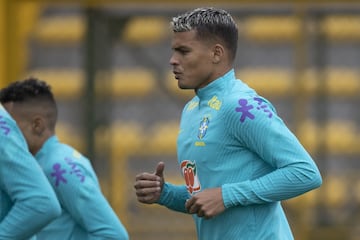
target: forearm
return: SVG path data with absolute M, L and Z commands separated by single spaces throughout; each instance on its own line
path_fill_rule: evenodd
M 186 200 L 190 197 L 185 185 L 181 185 L 177 186 L 169 183 L 165 183 L 164 186 L 163 190 L 158 203 L 161 205 L 165 206 L 170 209 L 176 211 L 180 212 L 187 213 L 185 206 Z
M 250 155 L 249 161 L 258 161 L 257 170 L 261 170 L 264 166 L 274 170 L 261 175 L 249 176 L 247 181 L 224 184 L 221 188 L 225 206 L 229 207 L 241 205 L 262 204 L 271 202 L 280 201 L 297 196 L 320 186 L 322 182 L 320 173 L 315 163 L 311 157 L 303 147 L 294 134 L 289 130 L 281 119 L 273 111 L 273 117 L 271 118 L 259 112 L 253 121 L 248 121 L 247 125 L 238 123 L 235 135 L 242 147 L 255 155 Z M 236 117 L 230 123 L 236 124 Z M 268 106 L 263 101 L 264 106 Z M 268 105 L 269 110 L 271 105 Z
M 25 239 L 32 236 L 56 217 L 60 215 L 60 206 L 54 192 L 40 168 L 27 152 L 21 148 L 17 148 L 12 151 L 3 153 L 2 169 L 0 171 L 0 179 L 1 185 L 12 204 L 7 214 L 0 223 L 0 239 Z M 16 152 L 18 156 L 12 157 L 10 156 L 11 152 Z
M 117 221 L 119 220 L 113 221 L 110 219 L 102 219 L 105 221 L 102 224 L 98 224 L 96 227 L 92 226 L 85 226 L 88 236 L 87 234 L 87 239 L 90 240 L 100 240 L 104 239 L 109 240 L 128 240 L 129 238 L 128 232 L 122 224 Z
M 29 238 L 40 230 L 49 223 L 49 222 L 60 214 L 60 208 L 58 204 L 55 200 L 48 197 L 34 196 L 33 198 L 21 201 L 16 201 L 12 208 L 5 218 L 0 224 L 0 239 L 2 240 L 25 239 Z
M 88 235 L 88 240 L 104 239 L 111 240 L 128 240 L 129 238 L 127 231 L 110 206 L 103 198 L 103 201 L 97 201 L 98 204 L 96 205 L 89 204 L 90 209 L 94 209 L 91 214 L 87 214 L 86 210 L 82 211 L 82 216 L 77 216 L 76 218 L 78 223 L 87 231 Z
M 79 181 L 76 177 L 72 176 L 67 178 L 67 184 L 60 186 L 56 189 L 58 197 L 65 211 L 70 214 L 72 218 L 87 234 L 87 239 L 90 240 L 102 239 L 113 240 L 128 240 L 129 238 L 128 233 L 109 203 L 102 193 L 99 187 L 95 177 L 88 174 L 83 182 Z M 81 171 L 85 173 L 84 169 Z
M 110 240 L 128 240 L 129 238 L 127 231 L 126 231 L 124 227 L 123 229 L 120 233 L 119 230 L 116 235 L 111 234 L 109 235 L 103 234 L 105 233 L 103 232 L 107 230 L 101 230 L 100 234 L 98 233 L 88 233 L 87 240 L 105 240 L 103 239 Z
M 317 169 L 311 163 L 304 161 L 305 162 L 296 163 L 290 166 L 278 169 L 257 179 L 236 183 L 223 184 L 222 189 L 222 193 L 225 207 L 227 208 L 240 205 L 243 206 L 254 204 L 262 204 L 272 202 L 285 200 L 297 196 L 320 186 L 322 182 L 320 174 Z

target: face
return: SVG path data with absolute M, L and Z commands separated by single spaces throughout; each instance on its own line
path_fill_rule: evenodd
M 173 69 L 173 72 L 178 83 L 179 88 L 184 89 L 198 89 L 205 86 L 215 79 L 214 76 L 214 66 L 213 62 L 214 56 L 213 46 L 208 42 L 202 41 L 196 38 L 196 30 L 192 30 L 187 32 L 178 32 L 173 34 L 172 43 L 171 43 L 173 52 L 170 59 L 170 63 Z

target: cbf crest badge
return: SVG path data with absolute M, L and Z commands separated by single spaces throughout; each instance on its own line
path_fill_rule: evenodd
M 198 138 L 201 139 L 205 136 L 208 128 L 209 123 L 209 119 L 208 117 L 204 117 L 200 123 L 200 126 L 198 132 Z
M 200 181 L 199 181 L 197 173 L 196 164 L 195 162 L 188 160 L 183 160 L 181 163 L 181 170 L 184 177 L 188 192 L 191 194 L 196 193 L 194 192 L 199 192 L 201 189 Z

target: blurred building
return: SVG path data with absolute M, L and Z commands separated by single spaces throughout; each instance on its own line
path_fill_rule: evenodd
M 359 73 L 360 57 L 360 4 L 355 1 L 276 1 L 199 1 L 195 4 L 191 1 L 128 1 L 94 0 L 82 1 L 0 0 L 0 87 L 12 81 L 32 75 L 50 83 L 59 103 L 60 119 L 57 132 L 64 141 L 73 145 L 90 158 L 100 178 L 104 192 L 128 229 L 132 239 L 195 239 L 195 232 L 191 216 L 174 212 L 159 206 L 145 206 L 137 203 L 133 187 L 135 175 L 143 171 L 153 171 L 158 160 L 166 163 L 165 179 L 174 183 L 182 183 L 176 160 L 176 148 L 177 126 L 183 105 L 194 95 L 192 91 L 178 90 L 168 62 L 171 54 L 168 24 L 172 16 L 198 6 L 213 5 L 226 9 L 235 17 L 239 27 L 239 44 L 236 61 L 237 76 L 273 102 L 279 114 L 315 159 L 324 177 L 324 183 L 321 188 L 283 203 L 296 238 L 303 240 L 334 239 L 351 240 L 360 239 L 360 77 Z

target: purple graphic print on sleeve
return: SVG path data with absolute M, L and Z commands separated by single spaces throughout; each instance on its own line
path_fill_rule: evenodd
M 63 174 L 67 173 L 65 169 L 61 169 L 61 164 L 57 163 L 53 165 L 54 172 L 52 173 L 51 174 L 52 177 L 55 177 L 55 186 L 58 187 L 60 182 L 68 183 L 67 182 L 67 180 L 63 177 Z
M 254 108 L 252 105 L 249 105 L 247 100 L 245 99 L 239 99 L 238 104 L 239 102 L 240 107 L 238 107 L 234 110 L 237 112 L 238 112 L 242 113 L 239 121 L 243 123 L 246 119 L 246 118 L 253 119 L 256 117 L 251 113 L 250 114 L 250 110 Z
M 84 182 L 85 178 L 85 176 L 74 161 L 70 158 L 65 158 L 65 160 L 70 167 L 71 167 L 72 171 L 70 171 L 70 175 L 71 174 L 75 173 L 73 174 L 75 175 L 79 178 L 80 182 Z
M 272 119 L 273 113 L 266 102 L 262 99 L 257 97 L 252 98 L 257 102 L 257 106 L 254 107 L 251 103 L 250 105 L 249 102 L 245 99 L 239 99 L 238 102 L 240 106 L 235 108 L 235 111 L 241 113 L 240 122 L 243 123 L 248 118 L 252 120 L 255 119 L 255 115 L 250 112 L 251 111 L 257 110 L 261 111 L 260 110 L 267 114 L 267 117 Z
M 265 113 L 268 113 L 268 117 L 271 118 L 273 114 L 272 114 L 271 110 L 269 110 L 268 106 L 264 100 L 260 98 L 255 97 L 254 100 L 258 102 L 258 104 L 257 109 L 260 110 L 262 109 Z
M 10 129 L 11 128 L 7 127 L 7 125 L 6 121 L 2 120 L 3 118 L 4 117 L 0 115 L 0 129 L 2 129 L 3 133 L 6 135 L 8 135 L 10 131 Z
M 66 169 L 62 168 L 60 163 L 55 163 L 52 167 L 54 171 L 51 174 L 55 181 L 55 186 L 58 187 L 61 182 L 66 183 L 67 183 L 68 180 L 66 176 L 69 174 L 71 175 L 75 175 L 79 180 L 82 184 L 85 180 L 85 175 L 76 163 L 75 161 L 70 158 L 66 157 L 65 158 L 65 163 L 72 168 L 67 171 Z

